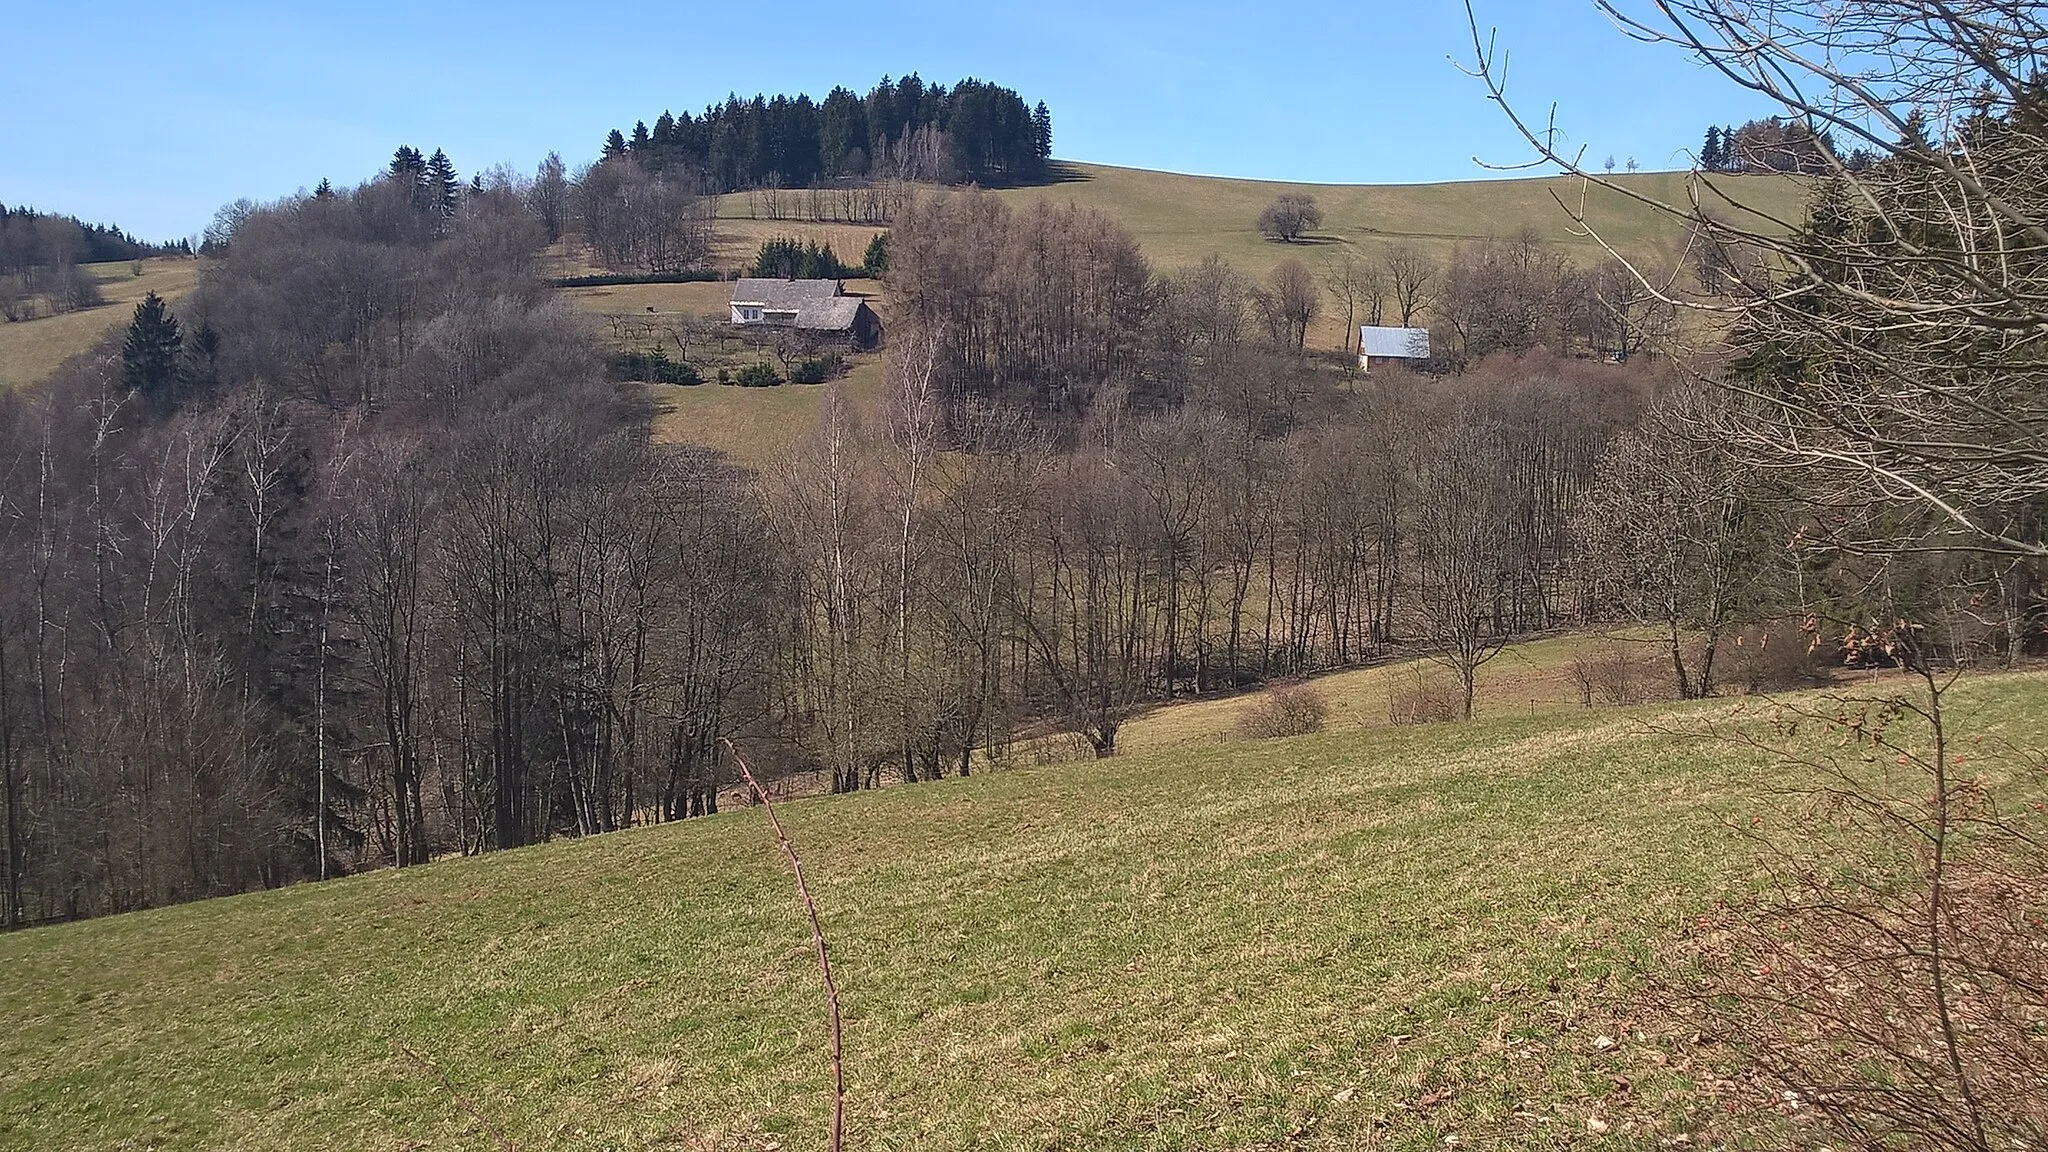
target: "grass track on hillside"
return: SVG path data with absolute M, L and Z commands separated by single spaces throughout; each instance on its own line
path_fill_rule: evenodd
M 1695 1123 L 1685 1082 L 1649 1063 L 1618 1025 L 1630 958 L 1744 873 L 1722 817 L 1752 812 L 1768 767 L 1718 746 L 1647 734 L 1645 721 L 1731 705 L 1594 712 L 1203 747 L 790 804 L 783 814 L 813 876 L 847 1002 L 852 1148 L 1440 1147 L 1454 1133 L 1469 1146 L 1632 1148 Z M 25 1147 L 487 1148 L 488 1136 L 391 1044 L 414 1045 L 525 1148 L 820 1148 L 827 1105 L 821 1012 L 802 916 L 760 812 L 742 810 L 698 822 L 0 937 L 0 1144 Z M 2039 742 L 2048 676 L 1973 681 L 1955 699 L 1973 726 Z

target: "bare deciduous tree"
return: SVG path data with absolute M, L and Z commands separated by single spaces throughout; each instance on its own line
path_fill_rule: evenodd
M 1302 193 L 1283 193 L 1262 210 L 1256 222 L 1260 233 L 1270 239 L 1290 244 L 1323 225 L 1323 214 L 1313 197 Z

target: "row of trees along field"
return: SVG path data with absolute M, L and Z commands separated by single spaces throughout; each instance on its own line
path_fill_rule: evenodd
M 128 261 L 169 254 L 191 254 L 187 244 L 145 244 L 113 225 L 88 224 L 72 217 L 47 214 L 25 206 L 0 204 L 0 320 L 15 322 L 94 306 L 102 302 L 97 284 L 82 265 L 95 262 Z
M 648 171 L 690 175 L 713 193 L 759 188 L 793 188 L 887 177 L 937 183 L 1014 184 L 1042 179 L 1051 153 L 1052 121 L 1045 103 L 1029 106 L 1012 90 L 968 77 L 953 86 L 927 84 L 914 73 L 893 82 L 886 77 L 861 97 L 841 86 L 816 103 L 807 95 L 727 99 L 698 115 L 661 113 L 651 130 L 643 120 L 629 134 L 613 129 L 604 146 L 603 159 L 630 157 Z
M 1410 716 L 1468 714 L 1479 668 L 1513 636 L 1578 624 L 1651 625 L 1671 695 L 1769 675 L 1728 638 L 1829 599 L 1870 610 L 1875 588 L 1956 652 L 2016 655 L 2040 626 L 2039 555 L 1788 547 L 1785 542 L 1939 529 L 1895 502 L 1846 520 L 1856 477 L 1759 463 L 1769 383 L 1842 363 L 1806 353 L 1794 309 L 1854 309 L 1857 300 L 1775 292 L 1767 263 L 1731 252 L 1725 284 L 1758 305 L 1733 389 L 1700 389 L 1650 357 L 1617 365 L 1533 347 L 1569 326 L 1514 295 L 1486 325 L 1514 335 L 1455 375 L 1354 378 L 1265 321 L 1258 292 L 1220 263 L 1161 273 L 1113 220 L 1073 206 L 1011 210 L 976 192 L 912 203 L 892 230 L 888 282 L 898 304 L 885 405 L 865 415 L 834 394 L 812 436 L 764 474 L 740 472 L 701 450 L 653 445 L 641 389 L 606 383 L 589 324 L 547 295 L 535 267 L 551 227 L 546 179 L 478 178 L 453 197 L 413 153 L 375 182 L 227 213 L 212 236 L 217 256 L 178 313 L 146 300 L 116 351 L 75 361 L 44 386 L 1 398 L 0 761 L 8 922 L 88 915 L 711 812 L 728 777 L 728 737 L 764 769 L 842 790 L 983 770 L 1060 743 L 1110 756 L 1125 721 L 1149 703 L 1418 652 L 1444 671 Z M 1802 241 L 1810 257 L 1869 245 L 1866 210 L 1824 187 Z M 1985 488 L 2008 532 L 2039 542 L 2040 497 Z M 1508 241 L 1488 266 L 1555 267 L 1537 245 Z

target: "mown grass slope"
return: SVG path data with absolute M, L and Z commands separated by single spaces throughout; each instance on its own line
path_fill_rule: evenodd
M 1633 958 L 1747 873 L 1739 843 L 1722 821 L 1756 812 L 1776 767 L 1726 745 L 1657 734 L 1733 707 L 1725 701 L 1682 708 L 1508 716 L 1423 729 L 1372 728 L 1260 743 L 1214 743 L 788 805 L 783 815 L 811 870 L 847 1004 L 852 1148 L 1445 1147 L 1643 1147 L 1656 1135 L 1695 1130 L 1717 1106 L 1638 1046 L 1627 1015 Z M 23 1147 L 484 1149 L 491 1138 L 398 1044 L 427 1056 L 522 1148 L 821 1148 L 828 1098 L 818 991 L 801 913 L 759 811 L 743 810 L 680 825 L 24 933 L 0 940 L 0 1144 Z M 1969 681 L 1956 698 L 1973 729 L 2039 743 L 2048 718 L 2048 676 L 2017 675 Z
M 199 261 L 187 258 L 154 258 L 143 261 L 141 275 L 133 274 L 130 262 L 113 262 L 86 266 L 99 283 L 106 303 L 90 309 L 14 323 L 0 323 L 0 389 L 27 386 L 45 378 L 70 357 L 89 350 L 106 335 L 132 319 L 133 308 L 150 290 L 175 303 L 197 283 Z

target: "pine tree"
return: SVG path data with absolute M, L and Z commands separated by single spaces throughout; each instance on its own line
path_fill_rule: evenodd
M 609 133 L 602 155 L 604 159 L 611 159 L 626 153 L 627 145 L 624 135 L 616 128 Z
M 1723 162 L 1723 150 L 1722 135 L 1719 126 L 1709 126 L 1699 159 L 1700 165 L 1705 171 L 1716 172 L 1721 169 Z
M 455 214 L 459 200 L 460 182 L 452 163 L 443 150 L 437 149 L 427 163 L 423 181 L 428 195 L 428 203 L 443 217 L 451 217 Z
M 177 320 L 169 311 L 164 301 L 152 289 L 136 308 L 122 348 L 122 384 L 157 409 L 167 409 L 173 400 L 179 375 L 182 340 Z

